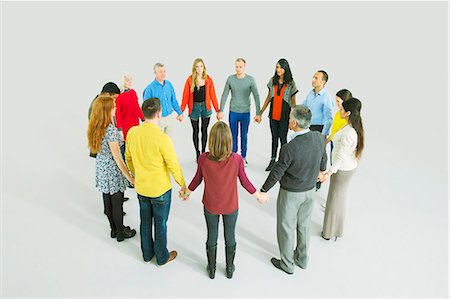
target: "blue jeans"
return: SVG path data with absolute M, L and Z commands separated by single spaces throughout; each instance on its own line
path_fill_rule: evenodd
M 140 225 L 141 247 L 143 255 L 144 261 L 150 261 L 156 254 L 157 264 L 160 265 L 166 263 L 169 257 L 169 253 L 167 247 L 167 222 L 170 209 L 171 199 L 171 189 L 159 197 L 151 198 L 138 194 L 140 209 L 141 224 Z M 154 224 L 154 239 L 152 235 L 152 224 Z
M 194 102 L 193 107 L 192 113 L 188 116 L 193 120 L 198 122 L 199 118 L 206 118 L 211 116 L 212 114 L 212 109 L 208 110 L 207 111 L 205 102 Z
M 247 152 L 247 143 L 248 131 L 250 120 L 250 112 L 244 113 L 239 113 L 230 111 L 229 115 L 229 119 L 230 127 L 232 135 L 233 143 L 232 150 L 235 154 L 237 152 L 238 134 L 238 129 L 240 129 L 241 145 L 241 156 L 245 159 Z

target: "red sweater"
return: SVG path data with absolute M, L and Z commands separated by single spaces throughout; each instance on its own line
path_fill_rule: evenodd
M 218 103 L 214 86 L 212 79 L 207 75 L 205 82 L 205 91 L 206 95 L 205 102 L 207 111 L 211 110 L 211 103 L 217 113 L 219 110 Z M 187 79 L 185 84 L 182 98 L 182 102 L 180 108 L 183 113 L 187 105 L 189 109 L 189 114 L 192 114 L 193 107 L 194 101 L 194 94 L 191 90 L 192 80 L 192 74 Z
M 206 210 L 214 215 L 223 214 L 227 215 L 232 213 L 238 209 L 237 177 L 242 185 L 251 195 L 257 191 L 245 173 L 243 160 L 240 155 L 233 153 L 232 156 L 224 161 L 218 162 L 207 159 L 209 152 L 203 154 L 199 157 L 197 171 L 188 188 L 192 191 L 196 189 L 201 182 L 203 177 L 205 184 L 204 192 L 202 201 Z
M 139 125 L 139 118 L 144 122 L 144 117 L 138 102 L 138 98 L 136 92 L 132 89 L 122 93 L 117 97 L 116 102 L 116 127 L 122 129 L 125 141 L 129 129 L 134 126 Z

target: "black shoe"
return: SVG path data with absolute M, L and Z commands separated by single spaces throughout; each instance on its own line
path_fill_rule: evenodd
M 128 197 L 124 197 L 123 200 L 123 202 L 125 202 L 129 200 L 129 198 Z
M 116 238 L 117 236 L 117 231 L 115 229 L 111 229 L 111 238 Z M 129 231 L 131 230 L 130 226 L 125 226 L 124 229 Z
M 127 215 L 126 214 L 125 210 L 124 212 L 123 210 L 123 216 Z
M 292 275 L 290 274 L 294 274 L 289 272 L 288 272 L 281 267 L 281 260 L 274 258 L 273 259 L 272 257 L 271 262 L 276 268 L 281 270 L 286 273 Z
M 323 236 L 323 232 L 322 231 L 321 236 L 322 238 L 328 241 L 330 240 L 330 238 L 326 238 Z
M 127 238 L 131 238 L 135 236 L 136 234 L 136 230 L 132 229 L 131 229 L 128 227 L 124 227 L 124 229 L 120 232 L 117 233 L 117 241 L 120 242 Z
M 270 163 L 269 164 L 265 170 L 266 171 L 270 171 L 272 170 L 275 163 L 275 159 L 271 159 Z

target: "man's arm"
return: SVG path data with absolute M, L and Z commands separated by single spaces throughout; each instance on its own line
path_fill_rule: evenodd
M 278 161 L 275 164 L 272 170 L 266 180 L 261 189 L 261 192 L 266 192 L 270 190 L 275 184 L 276 182 L 280 181 L 284 174 L 291 164 L 292 162 L 292 158 L 288 150 L 287 146 L 283 145 L 280 152 L 280 156 Z

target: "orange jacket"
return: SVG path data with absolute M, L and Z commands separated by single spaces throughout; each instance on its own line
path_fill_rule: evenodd
M 211 102 L 216 112 L 220 111 L 219 110 L 218 103 L 214 86 L 212 79 L 207 75 L 205 82 L 205 89 L 206 97 L 205 99 L 206 109 L 208 112 L 211 108 Z M 180 108 L 183 113 L 187 105 L 189 109 L 189 114 L 192 114 L 193 107 L 194 101 L 194 96 L 192 91 L 191 93 L 192 78 L 191 74 L 187 79 L 185 84 L 182 98 L 182 102 Z

